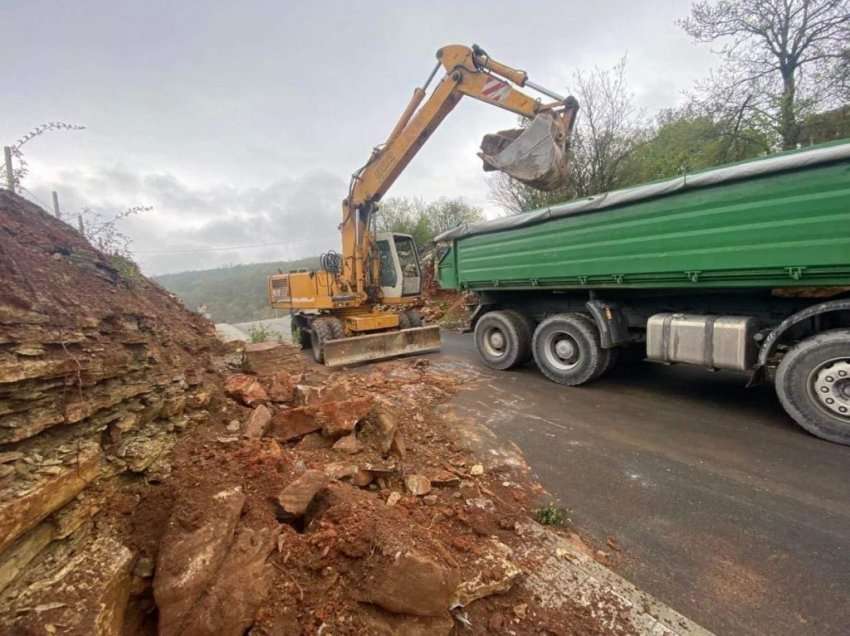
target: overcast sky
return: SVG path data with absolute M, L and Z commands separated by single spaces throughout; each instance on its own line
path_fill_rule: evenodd
M 0 36 L 4 49 L 4 87 L 0 112 L 0 141 L 6 145 L 39 123 L 56 120 L 87 125 L 85 131 L 49 133 L 24 147 L 32 172 L 23 185 L 44 203 L 56 189 L 64 209 L 75 214 L 82 207 L 117 211 L 132 205 L 152 205 L 155 209 L 123 224 L 142 269 L 149 274 L 300 257 L 339 247 L 337 226 L 349 176 L 388 133 L 413 91 L 433 68 L 435 50 L 448 43 L 480 44 L 496 59 L 527 71 L 531 80 L 567 94 L 574 70 L 611 66 L 628 54 L 628 79 L 639 103 L 649 113 L 681 102 L 682 94 L 716 62 L 709 50 L 692 44 L 674 21 L 688 14 L 688 0 L 539 0 L 535 2 L 475 1 L 288 2 L 279 0 L 227 2 L 87 0 L 4 0 L 0 5 Z M 432 198 L 461 196 L 493 216 L 500 211 L 489 198 L 486 178 L 475 155 L 482 134 L 514 125 L 512 114 L 465 99 L 440 127 L 387 195 Z

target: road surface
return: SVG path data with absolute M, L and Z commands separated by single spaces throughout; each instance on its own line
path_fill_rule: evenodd
M 611 568 L 690 618 L 719 634 L 850 635 L 850 449 L 813 438 L 794 425 L 781 409 L 770 387 L 745 389 L 739 376 L 635 361 L 585 388 L 564 388 L 549 382 L 532 367 L 510 372 L 492 372 L 481 367 L 485 377 L 453 398 L 456 409 L 483 419 L 495 432 L 519 444 L 544 487 L 568 510 L 573 525 L 596 546 L 612 553 Z M 443 358 L 459 359 L 480 367 L 471 336 L 444 332 Z M 605 544 L 610 536 L 623 551 L 615 553 Z

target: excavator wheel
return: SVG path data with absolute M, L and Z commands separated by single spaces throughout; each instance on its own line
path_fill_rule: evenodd
M 332 339 L 339 339 L 345 337 L 345 330 L 342 322 L 339 318 L 333 317 L 329 317 L 325 319 L 330 329 L 332 335 Z
M 332 328 L 327 318 L 316 318 L 311 323 L 311 345 L 313 356 L 315 361 L 321 364 L 324 360 L 324 342 L 334 339 Z
M 414 328 L 423 326 L 423 320 L 421 315 L 419 311 L 415 309 L 411 309 L 404 312 L 403 311 L 403 315 L 406 316 L 409 327 Z
M 293 318 L 291 322 L 291 330 L 292 342 L 300 346 L 302 350 L 310 349 L 312 345 L 311 340 L 311 335 L 310 331 L 300 319 Z
M 410 329 L 411 325 L 410 319 L 407 312 L 402 312 L 398 314 L 398 323 L 399 329 Z

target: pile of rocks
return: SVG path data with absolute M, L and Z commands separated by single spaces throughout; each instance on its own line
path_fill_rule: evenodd
M 210 323 L 185 309 L 173 296 L 141 276 L 130 262 L 97 252 L 72 228 L 10 192 L 0 192 L 0 368 L 0 608 L 15 608 L 14 618 L 19 628 L 42 621 L 40 609 L 51 603 L 54 590 L 81 576 L 96 593 L 127 597 L 133 556 L 127 548 L 90 537 L 91 520 L 115 489 L 125 482 L 142 479 L 163 480 L 169 472 L 168 455 L 179 432 L 207 418 L 216 376 L 210 366 L 210 352 L 218 346 Z M 121 624 L 122 617 L 77 611 L 68 602 L 68 620 L 85 631 L 81 620 Z M 67 561 L 74 565 L 65 568 L 67 576 L 45 585 L 39 565 Z M 105 612 L 118 605 L 101 604 Z
M 493 535 L 464 541 L 451 526 L 459 522 L 495 527 L 499 516 L 508 529 L 513 522 L 481 490 L 486 470 L 434 428 L 428 414 L 433 403 L 445 398 L 459 381 L 424 360 L 385 363 L 360 373 L 333 373 L 305 361 L 292 344 L 266 343 L 244 347 L 241 372 L 225 377 L 223 387 L 231 402 L 222 406 L 233 416 L 222 431 L 207 431 L 208 442 L 196 436 L 182 444 L 170 484 L 177 503 L 163 525 L 167 528 L 149 556 L 158 564 L 151 583 L 161 634 L 198 633 L 242 633 L 273 634 L 325 628 L 337 633 L 450 633 L 472 603 L 511 590 L 524 571 L 512 558 L 513 550 Z M 415 517 L 430 517 L 430 528 Z

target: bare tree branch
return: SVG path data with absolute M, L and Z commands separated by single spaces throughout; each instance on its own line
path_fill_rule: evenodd
M 739 122 L 748 126 L 763 125 L 773 130 L 783 148 L 795 148 L 800 141 L 801 121 L 816 112 L 837 107 L 846 99 L 847 51 L 850 40 L 850 0 L 700 0 L 693 5 L 690 17 L 679 23 L 697 42 L 719 43 L 724 66 L 713 77 L 714 81 L 701 87 L 703 102 L 716 101 L 716 96 L 739 84 L 749 85 L 746 94 L 763 94 L 763 100 L 738 101 L 729 105 Z

